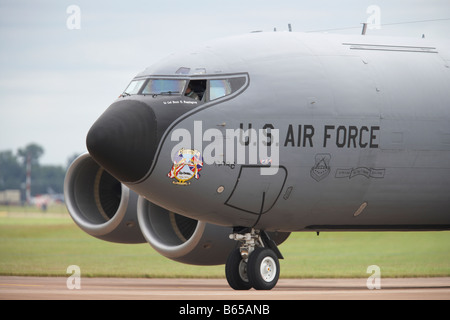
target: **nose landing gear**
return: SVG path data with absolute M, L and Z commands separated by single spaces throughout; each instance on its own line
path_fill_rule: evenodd
M 229 238 L 240 242 L 240 247 L 234 250 L 228 258 L 225 269 L 228 283 L 234 290 L 248 290 L 252 288 L 259 290 L 270 290 L 275 287 L 278 281 L 280 273 L 280 268 L 279 259 L 284 259 L 275 243 L 270 239 L 266 232 L 258 230 L 252 229 L 247 233 L 232 233 Z

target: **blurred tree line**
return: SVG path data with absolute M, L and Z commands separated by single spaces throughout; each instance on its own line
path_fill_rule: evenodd
M 25 197 L 27 160 L 30 156 L 31 166 L 31 196 L 35 196 L 41 194 L 55 193 L 56 194 L 62 194 L 66 168 L 60 166 L 44 165 L 40 165 L 39 159 L 44 153 L 44 149 L 37 144 L 33 143 L 23 148 L 19 149 L 15 155 L 12 151 L 0 151 L 0 191 L 11 189 L 20 189 L 22 192 L 22 200 Z

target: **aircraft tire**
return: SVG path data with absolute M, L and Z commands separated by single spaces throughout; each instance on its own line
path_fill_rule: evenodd
M 249 281 L 247 273 L 247 262 L 241 258 L 241 254 L 239 249 L 234 249 L 231 253 L 228 258 L 225 266 L 225 270 L 227 281 L 231 288 L 235 290 L 248 290 L 252 288 L 251 282 Z
M 278 258 L 274 251 L 270 249 L 258 247 L 249 255 L 247 270 L 249 282 L 251 283 L 254 289 L 259 290 L 270 290 L 275 287 L 278 281 L 280 272 L 280 266 Z

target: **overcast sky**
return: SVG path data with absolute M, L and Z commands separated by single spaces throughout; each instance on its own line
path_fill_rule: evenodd
M 345 28 L 327 32 L 360 34 L 360 24 L 374 15 L 367 11 L 370 5 L 379 7 L 381 30 L 368 30 L 368 35 L 381 35 L 419 37 L 423 34 L 429 39 L 447 37 L 450 42 L 450 0 L 409 0 L 397 1 L 357 0 L 345 1 L 325 0 L 321 1 L 277 0 L 230 0 L 224 1 L 196 0 L 186 1 L 176 0 L 98 1 L 76 0 L 65 1 L 59 0 L 0 0 L 0 151 L 11 150 L 16 151 L 32 142 L 43 146 L 45 153 L 41 159 L 41 164 L 66 165 L 68 157 L 86 151 L 85 142 L 86 133 L 97 118 L 118 96 L 136 74 L 160 59 L 176 51 L 211 39 L 261 30 L 265 32 L 286 31 L 290 22 L 294 32 L 312 31 Z M 79 20 L 72 10 L 68 10 L 71 5 L 76 5 L 80 11 Z M 433 22 L 399 24 L 395 23 L 437 19 Z

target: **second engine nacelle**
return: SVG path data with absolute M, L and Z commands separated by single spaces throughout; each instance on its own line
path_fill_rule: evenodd
M 161 254 L 166 257 L 179 262 L 196 265 L 219 265 L 225 263 L 231 251 L 236 247 L 237 243 L 229 239 L 229 235 L 234 229 L 210 224 L 185 217 L 169 211 L 150 202 L 143 197 L 139 197 L 138 204 L 138 217 L 141 230 L 144 236 L 153 248 Z
M 225 264 L 232 250 L 238 246 L 237 242 L 229 239 L 229 235 L 233 233 L 233 228 L 215 225 L 191 219 L 169 211 L 149 201 L 142 197 L 139 197 L 138 204 L 138 215 L 139 225 L 144 236 L 153 248 L 164 256 L 178 262 L 195 265 L 216 265 Z M 290 234 L 286 232 L 269 232 L 268 234 L 273 241 L 278 245 L 284 242 Z

